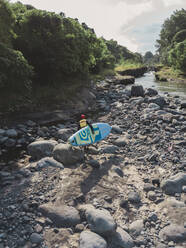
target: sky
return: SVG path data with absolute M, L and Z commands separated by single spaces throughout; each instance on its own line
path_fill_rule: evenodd
M 102 36 L 106 39 L 113 39 L 133 52 L 138 52 L 144 55 L 148 51 L 155 53 L 156 50 L 155 45 L 160 33 L 161 27 L 165 20 L 171 16 L 175 10 L 179 10 L 182 8 L 186 9 L 186 0 L 51 0 L 18 0 L 24 4 L 30 4 L 39 9 L 56 12 L 57 13 L 64 12 L 67 17 L 78 18 L 80 23 L 84 22 L 91 28 L 93 28 L 98 38 Z M 17 2 L 14 0 L 10 0 L 10 2 Z

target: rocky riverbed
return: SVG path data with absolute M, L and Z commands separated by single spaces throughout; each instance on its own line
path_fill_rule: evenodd
M 108 122 L 112 127 L 112 132 L 107 139 L 89 148 L 85 153 L 83 149 L 73 148 L 67 144 L 68 137 L 77 130 L 77 124 L 68 121 L 64 124 L 41 126 L 37 123 L 30 120 L 24 123 L 9 127 L 1 127 L 0 132 L 1 158 L 0 169 L 0 248 L 29 248 L 33 247 L 46 248 L 128 248 L 137 247 L 160 248 L 173 247 L 177 248 L 186 247 L 186 117 L 183 104 L 179 98 L 167 96 L 159 96 L 157 91 L 153 89 L 145 89 L 141 86 L 132 86 L 131 90 L 127 90 L 124 84 L 109 79 L 96 84 L 96 105 L 100 115 L 93 122 Z

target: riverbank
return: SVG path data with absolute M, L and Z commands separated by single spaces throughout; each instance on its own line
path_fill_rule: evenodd
M 95 101 L 96 87 L 95 82 L 102 81 L 106 74 L 109 79 L 114 82 L 124 84 L 122 85 L 134 84 L 135 78 L 143 75 L 148 68 L 140 66 L 136 68 L 126 69 L 121 71 L 117 73 L 112 70 L 105 70 L 99 75 L 95 75 L 90 78 L 85 82 L 75 79 L 72 87 L 69 86 L 70 82 L 67 83 L 66 87 L 59 88 L 44 87 L 36 88 L 30 99 L 20 98 L 14 94 L 14 100 L 10 100 L 12 96 L 7 93 L 7 97 L 4 95 L 0 100 L 0 118 L 0 125 L 9 125 L 15 122 L 24 122 L 24 120 L 30 120 L 38 122 L 39 124 L 43 124 L 59 122 L 63 122 L 69 120 L 74 120 L 79 115 L 83 112 L 86 113 L 91 113 L 96 111 L 94 101 Z
M 74 247 L 87 248 L 87 246 L 108 248 L 125 247 L 145 247 L 150 248 L 185 247 L 186 243 L 186 200 L 185 196 L 186 176 L 186 138 L 185 133 L 186 115 L 181 109 L 181 99 L 168 96 L 160 97 L 155 89 L 144 89 L 140 86 L 133 86 L 131 90 L 127 89 L 125 85 L 109 79 L 96 83 L 95 106 L 99 110 L 96 117 L 92 117 L 92 122 L 108 122 L 112 127 L 112 132 L 109 137 L 95 146 L 91 146 L 86 154 L 79 148 L 71 148 L 66 142 L 69 136 L 77 130 L 77 124 L 68 120 L 62 124 L 55 124 L 44 126 L 32 121 L 14 126 L 8 129 L 4 126 L 1 130 L 1 152 L 3 156 L 9 148 L 14 150 L 19 144 L 20 152 L 16 158 L 1 161 L 0 182 L 1 199 L 0 203 L 1 229 L 0 244 L 3 248 L 7 246 L 11 248 L 20 247 Z
M 182 83 L 186 84 L 186 75 L 184 75 L 178 71 L 176 71 L 169 67 L 160 67 L 162 66 L 158 67 L 155 73 L 155 75 L 156 79 L 160 81 L 165 81 L 166 83 L 166 81 L 178 83 Z

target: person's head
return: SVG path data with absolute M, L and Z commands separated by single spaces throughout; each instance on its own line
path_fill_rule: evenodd
M 83 114 L 81 114 L 81 119 L 85 119 L 85 115 Z

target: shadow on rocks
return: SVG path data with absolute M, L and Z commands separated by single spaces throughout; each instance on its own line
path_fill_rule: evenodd
M 84 195 L 86 195 L 93 187 L 97 185 L 104 175 L 108 174 L 108 172 L 111 168 L 114 162 L 114 161 L 111 157 L 110 159 L 106 161 L 101 164 L 100 169 L 93 168 L 93 169 L 86 179 L 81 183 L 81 190 Z

